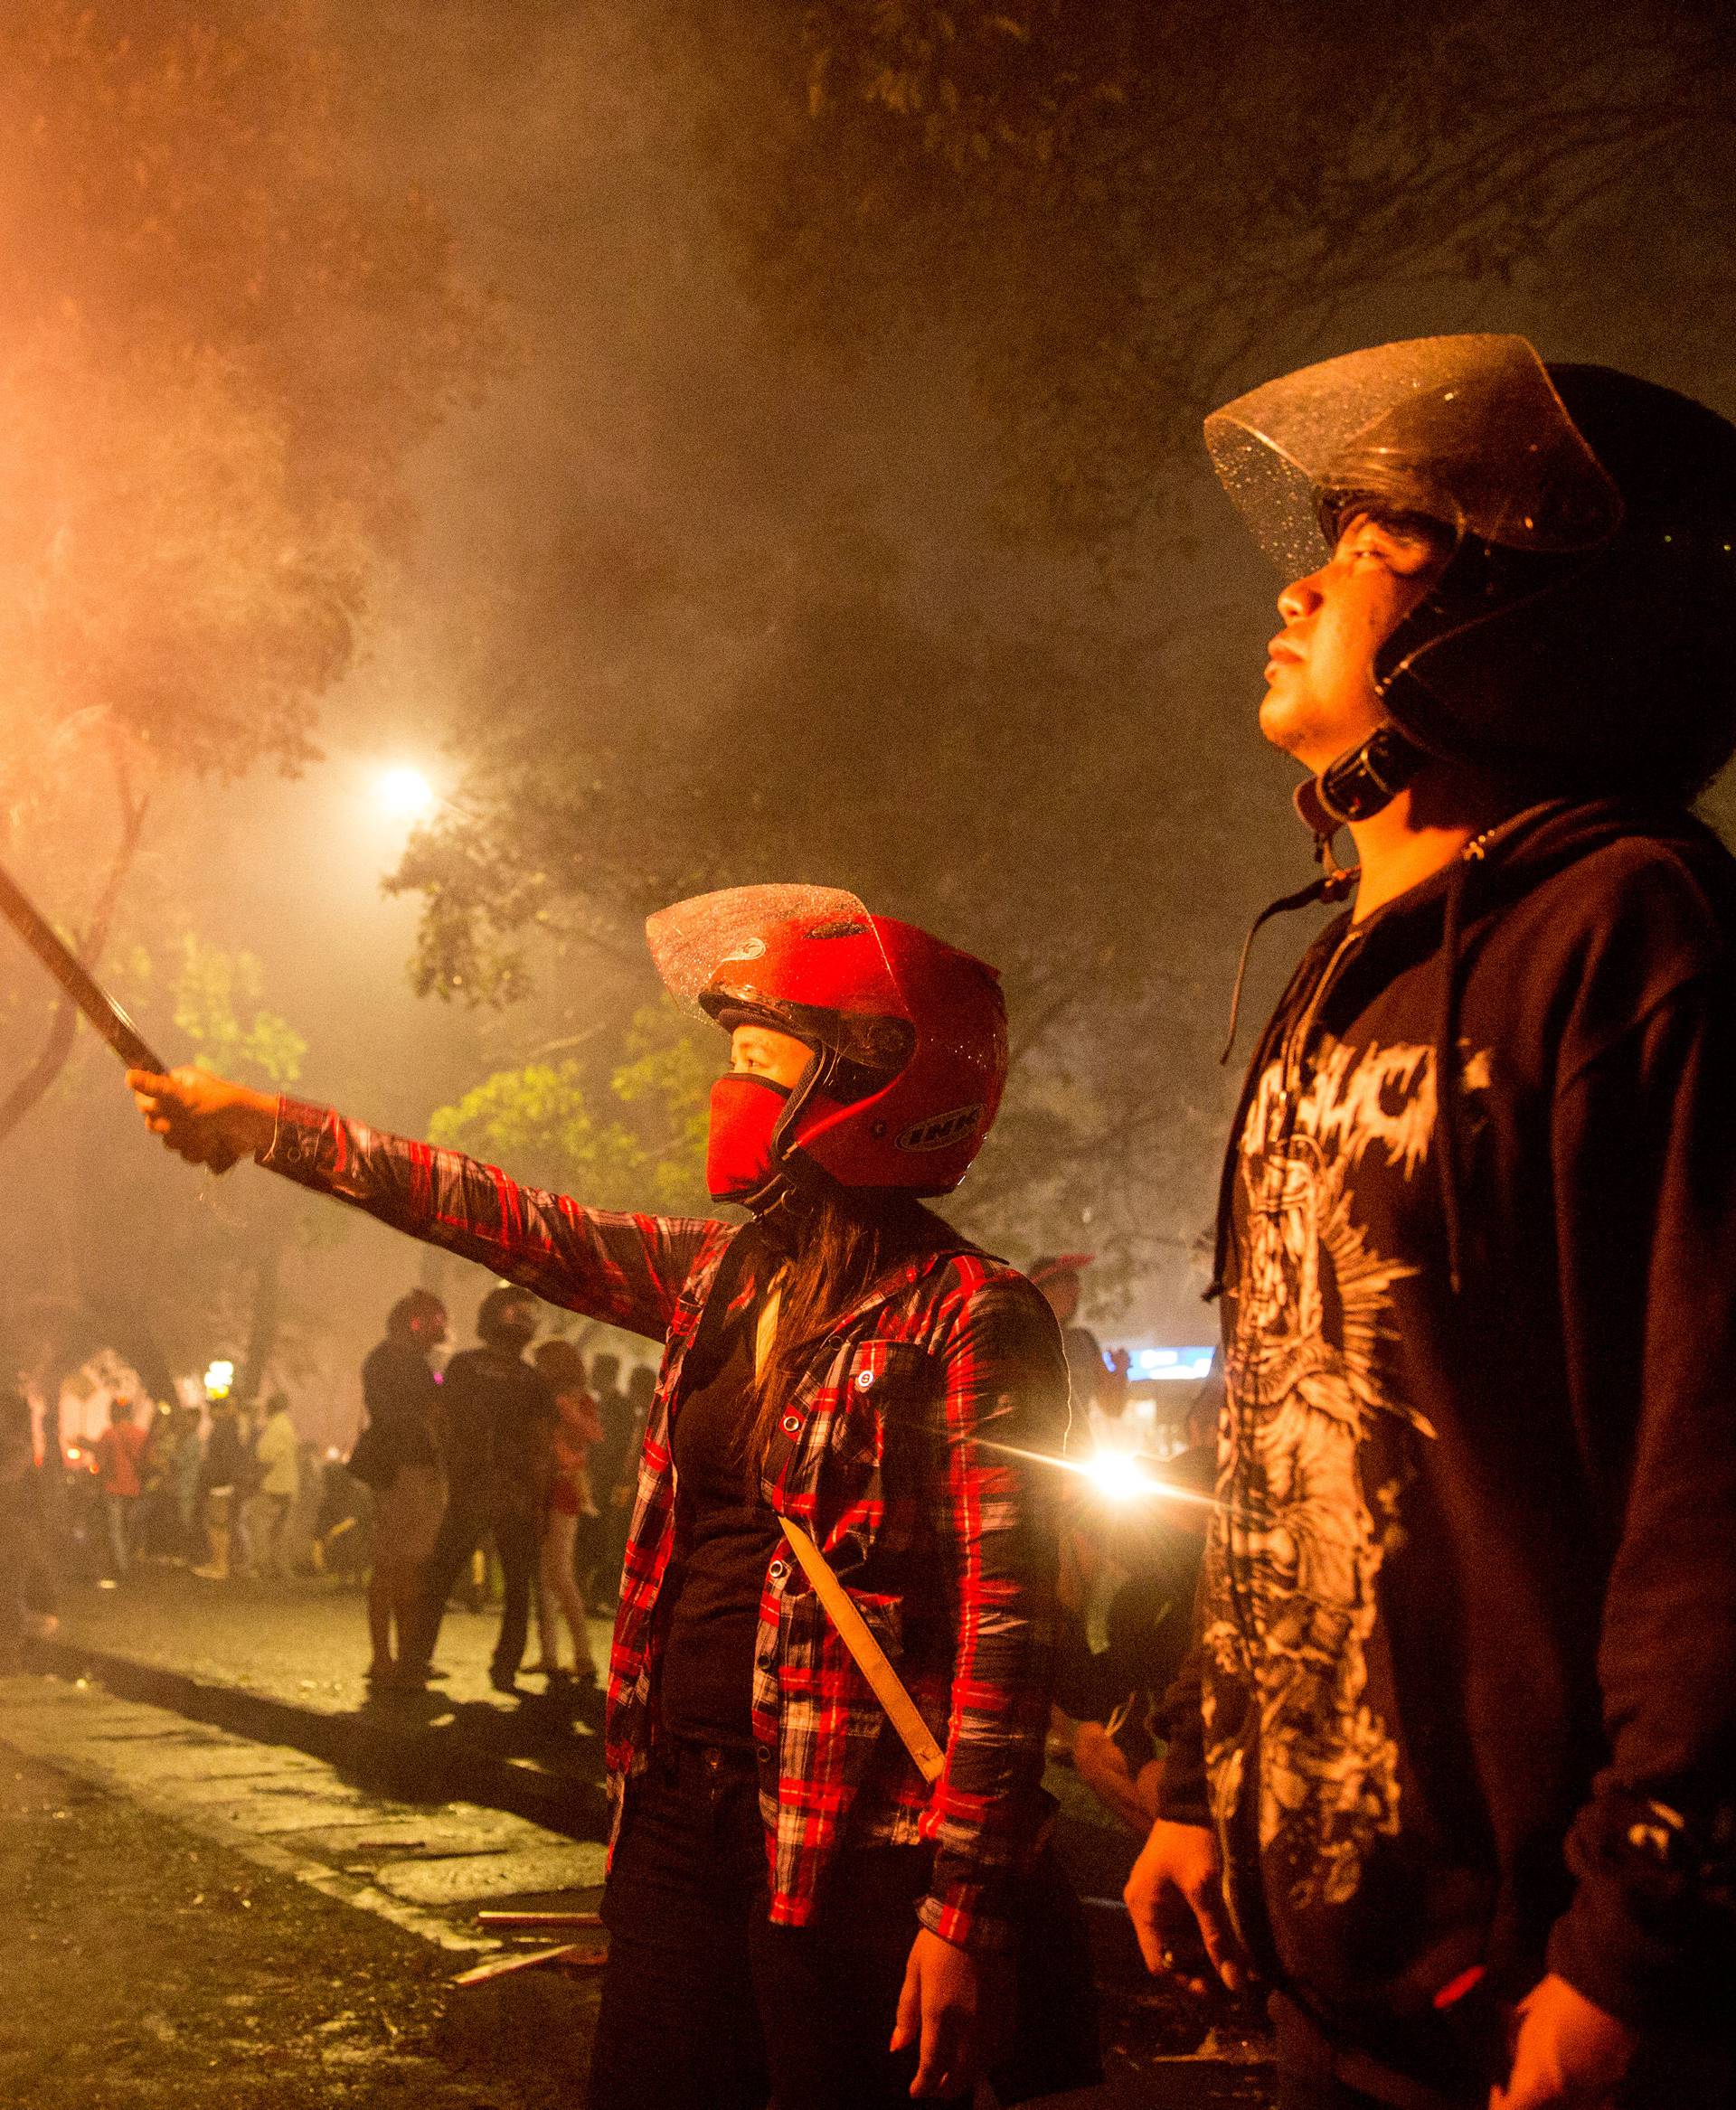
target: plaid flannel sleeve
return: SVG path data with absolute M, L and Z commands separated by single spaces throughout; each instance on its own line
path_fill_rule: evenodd
M 961 1947 L 1006 1947 L 1014 1938 L 1010 1882 L 1034 1840 L 1044 1807 L 1041 1786 L 1055 1651 L 1060 1472 L 1018 1453 L 1061 1454 L 1066 1432 L 1068 1384 L 1059 1333 L 1048 1306 L 1023 1279 L 982 1282 L 970 1292 L 947 1352 L 942 1460 L 930 1522 L 945 1564 L 958 1639 L 945 1765 L 924 1824 L 938 1846 L 930 1889 L 918 1914 L 927 1928 Z
M 722 1223 L 596 1210 L 559 1194 L 521 1186 L 495 1169 L 464 1155 L 371 1128 L 326 1108 L 280 1097 L 273 1143 L 258 1156 L 261 1165 L 314 1191 L 327 1193 L 413 1237 L 478 1262 L 552 1303 L 656 1340 L 665 1337 L 684 1283 L 712 1239 L 730 1235 Z

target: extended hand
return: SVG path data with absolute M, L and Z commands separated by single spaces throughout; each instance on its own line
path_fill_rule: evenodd
M 1010 1962 L 997 1955 L 976 1955 L 924 1929 L 919 1932 L 910 1952 L 890 2047 L 893 2052 L 919 2045 L 919 2068 L 910 2089 L 911 2096 L 967 2096 L 995 2058 L 1011 2005 Z
M 277 1103 L 275 1097 L 187 1066 L 164 1075 L 129 1069 L 127 1079 L 147 1126 L 184 1158 L 222 1173 L 241 1158 L 269 1146 L 275 1131 Z
M 1123 1891 L 1146 1968 L 1154 1973 L 1175 1969 L 1170 1945 L 1179 1913 L 1190 1913 L 1196 1923 L 1213 1967 L 1228 1990 L 1238 1992 L 1248 1982 L 1250 1969 L 1230 1922 L 1222 1894 L 1220 1862 L 1215 1841 L 1210 1829 L 1159 1820 L 1154 1824 Z M 1196 1990 L 1204 1990 L 1197 1981 L 1186 1981 Z
M 1516 2009 L 1513 2059 L 1507 2083 L 1491 2090 L 1490 2110 L 1589 2110 L 1609 2101 L 1626 2072 L 1637 2043 L 1633 2031 L 1552 1973 L 1540 1981 Z

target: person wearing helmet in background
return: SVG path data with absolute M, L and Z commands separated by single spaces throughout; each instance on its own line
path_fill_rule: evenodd
M 684 2104 L 863 2105 L 967 2093 L 989 2062 L 1010 1980 L 1016 1892 L 1042 1826 L 1058 1537 L 1053 1504 L 1067 1417 L 1065 1369 L 1054 1318 L 1025 1278 L 969 1245 L 920 1204 L 960 1181 L 995 1119 L 1007 1066 L 1004 1003 L 992 968 L 834 890 L 759 886 L 702 898 L 651 918 L 646 933 L 665 983 L 729 1033 L 731 1066 L 712 1090 L 706 1179 L 713 1197 L 748 1209 L 749 1226 L 603 1212 L 516 1185 L 494 1168 L 190 1071 L 133 1077 L 142 1111 L 171 1146 L 199 1161 L 232 1150 L 491 1267 L 551 1302 L 664 1342 L 617 1617 L 605 1737 L 617 1814 L 605 1914 L 612 1936 L 591 2071 L 594 2110 Z M 807 1525 L 945 1751 L 939 1780 L 927 1786 L 783 1535 L 786 1518 Z M 1012 2096 L 1070 2079 L 1039 2070 L 996 2083 Z
M 1029 1279 L 1042 1291 L 1061 1328 L 1076 1420 L 1086 1421 L 1097 1447 L 1123 1448 L 1137 1446 L 1137 1437 L 1125 1420 L 1131 1359 L 1125 1349 L 1105 1352 L 1090 1329 L 1077 1322 L 1082 1291 L 1082 1272 L 1096 1257 L 1090 1254 L 1071 1253 L 1037 1258 L 1028 1270 Z
M 1736 429 L 1683 396 L 1607 369 L 1544 365 L 1524 339 L 1474 335 L 1380 346 L 1271 382 L 1207 420 L 1215 466 L 1286 577 L 1260 728 L 1310 774 L 1297 796 L 1326 871 L 1281 907 L 1354 897 L 1311 944 L 1252 1057 L 1225 1164 L 1217 1257 L 1228 1388 L 1193 1672 L 1172 1689 L 1159 1815 L 1127 1893 L 1154 1970 L 1195 1922 L 1228 1983 L 1251 1971 L 1273 1989 L 1284 2100 L 1312 2105 L 1701 2103 L 1730 2099 L 1736 1766 L 1736 1144 L 1732 860 L 1688 806 L 1736 746 Z M 1361 862 L 1346 875 L 1329 852 L 1342 824 Z

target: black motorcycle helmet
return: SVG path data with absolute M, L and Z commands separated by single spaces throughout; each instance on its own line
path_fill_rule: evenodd
M 1463 335 L 1381 346 L 1297 372 L 1238 400 L 1207 420 L 1207 442 L 1225 486 L 1288 577 L 1316 569 L 1356 509 L 1424 517 L 1447 530 L 1453 551 L 1430 591 L 1384 642 L 1375 658 L 1375 683 L 1392 723 L 1422 753 L 1501 768 L 1543 791 L 1617 792 L 1676 805 L 1691 802 L 1736 750 L 1736 428 L 1690 398 L 1609 368 L 1544 364 L 1524 338 Z

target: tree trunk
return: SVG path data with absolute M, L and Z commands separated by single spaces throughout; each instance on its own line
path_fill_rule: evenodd
M 287 1225 L 272 1231 L 257 1269 L 249 1336 L 235 1389 L 237 1397 L 248 1407 L 258 1401 L 275 1348 L 281 1322 L 281 1286 L 282 1266 L 290 1231 Z
M 93 972 L 101 956 L 120 892 L 137 856 L 149 803 L 147 797 L 135 797 L 125 762 L 117 748 L 111 750 L 122 823 L 121 835 L 104 886 L 86 932 L 73 948 L 83 965 Z M 49 1091 L 66 1064 L 75 1042 L 79 1012 L 70 998 L 62 996 L 55 1007 L 42 1050 L 24 1075 L 0 1101 L 0 1144 Z

